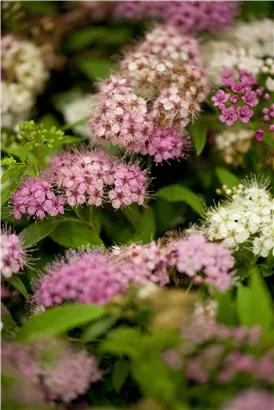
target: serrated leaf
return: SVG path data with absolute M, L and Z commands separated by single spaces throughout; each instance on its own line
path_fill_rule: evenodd
M 6 278 L 7 282 L 8 282 L 25 297 L 26 300 L 30 299 L 29 298 L 29 296 L 24 284 L 18 275 L 14 274 L 11 278 Z
M 192 139 L 197 155 L 199 156 L 202 152 L 206 143 L 207 137 L 207 127 L 205 123 L 201 122 L 194 122 L 196 123 L 188 125 L 188 130 Z
M 170 202 L 185 202 L 190 206 L 191 206 L 194 211 L 201 215 L 204 211 L 204 207 L 201 201 L 198 196 L 189 189 L 185 187 L 180 185 L 174 184 L 175 185 L 170 185 L 162 188 L 156 192 L 156 195 Z
M 113 67 L 113 65 L 109 60 L 99 59 L 101 60 L 91 59 L 84 59 L 86 60 L 81 60 L 77 62 L 77 66 L 78 68 L 89 80 L 94 81 L 99 80 L 97 79 L 102 79 L 108 76 Z
M 28 165 L 17 164 L 16 166 L 16 164 L 11 166 L 2 174 L 1 179 L 1 183 L 3 184 L 7 182 L 9 180 L 14 180 L 16 181 L 21 178 L 23 174 L 24 174 L 28 167 Z
M 105 314 L 105 308 L 95 305 L 90 305 L 73 304 L 69 305 L 54 307 L 47 310 L 43 313 L 36 316 L 32 316 L 28 322 L 23 325 L 18 334 L 17 341 L 22 342 L 30 342 L 55 336 L 66 332 L 71 329 L 85 324 L 94 320 L 98 319 Z
M 60 245 L 70 248 L 78 248 L 82 246 L 104 246 L 103 242 L 97 233 L 93 231 L 87 226 L 79 221 L 79 223 L 75 222 L 64 222 L 59 225 L 50 235 L 51 239 Z
M 24 246 L 30 246 L 34 244 L 35 244 L 49 235 L 54 231 L 59 224 L 60 222 L 60 218 L 59 220 L 57 216 L 57 219 L 53 218 L 47 219 L 43 219 L 45 220 L 35 222 L 22 231 L 21 236 Z
M 112 376 L 113 384 L 114 387 L 117 392 L 120 392 L 121 388 L 123 385 L 129 373 L 130 367 L 129 362 L 123 358 L 120 358 L 115 362 Z
M 226 169 L 225 168 L 217 167 L 216 166 L 215 171 L 217 176 L 219 180 L 222 185 L 225 185 L 230 189 L 239 185 L 241 181 L 240 180 L 239 178 Z

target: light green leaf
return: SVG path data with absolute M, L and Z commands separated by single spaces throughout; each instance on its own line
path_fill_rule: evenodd
M 70 248 L 78 248 L 82 246 L 100 246 L 104 245 L 103 242 L 97 233 L 93 231 L 86 225 L 84 225 L 79 219 L 79 223 L 75 222 L 63 222 L 52 232 L 50 236 L 52 240 L 61 245 Z
M 2 174 L 1 181 L 2 185 L 3 184 L 10 180 L 16 181 L 20 179 L 25 172 L 28 166 L 26 165 L 18 164 L 16 164 L 11 166 Z
M 80 137 L 72 136 L 64 136 L 62 141 L 60 141 L 60 144 L 64 145 L 65 144 L 70 144 L 79 143 L 83 141 L 84 140 Z
M 105 314 L 105 310 L 102 306 L 92 305 L 70 304 L 72 305 L 67 305 L 50 308 L 43 313 L 36 316 L 32 316 L 28 322 L 23 325 L 19 332 L 17 340 L 21 342 L 30 342 L 59 335 L 75 327 L 81 326 L 87 323 L 100 318 Z
M 225 185 L 230 189 L 239 185 L 240 183 L 241 182 L 239 178 L 226 169 L 225 168 L 217 167 L 216 166 L 215 171 L 217 176 L 219 180 L 222 185 Z
M 22 234 L 22 239 L 24 246 L 29 246 L 34 244 L 38 242 L 49 235 L 59 225 L 60 221 L 57 216 L 56 220 L 55 218 L 53 218 L 45 219 L 41 221 L 38 221 L 32 224 L 22 231 L 21 236 Z
M 190 206 L 191 206 L 194 211 L 201 215 L 204 211 L 204 207 L 201 201 L 198 196 L 189 189 L 185 187 L 180 185 L 174 184 L 175 185 L 170 185 L 162 188 L 155 193 L 160 197 L 165 199 L 170 202 L 185 202 Z
M 101 60 L 91 59 L 84 59 L 86 60 L 81 60 L 77 62 L 77 66 L 80 71 L 90 80 L 92 81 L 105 78 L 106 77 L 111 73 L 109 72 L 113 69 L 113 65 L 109 60 L 99 59 Z
M 273 133 L 265 133 L 264 140 L 263 138 L 262 142 L 267 145 L 271 148 L 274 149 L 274 142 Z
M 49 113 L 46 114 L 39 118 L 38 122 L 39 124 L 43 124 L 43 128 L 45 128 L 49 130 L 51 130 L 52 127 L 54 127 L 57 129 L 59 129 L 60 125 L 55 116 Z
M 123 385 L 128 375 L 130 370 L 130 366 L 128 361 L 121 357 L 115 363 L 112 376 L 113 381 L 113 385 L 116 391 L 120 393 L 121 388 Z
M 188 130 L 192 139 L 197 155 L 199 156 L 202 152 L 206 143 L 207 137 L 207 127 L 205 123 L 201 122 L 194 122 L 196 123 L 188 125 Z
M 27 156 L 27 155 L 31 149 L 32 149 L 34 144 L 33 141 L 30 141 L 26 143 L 22 148 L 18 148 L 18 153 L 20 158 L 22 162 L 26 160 Z
M 3 329 L 1 333 L 3 337 L 4 336 L 10 332 L 8 331 L 15 329 L 17 326 L 16 322 L 13 320 L 12 316 L 8 310 L 2 302 L 1 303 L 1 320 L 3 324 Z
M 98 321 L 93 324 L 89 325 L 85 330 L 83 334 L 81 339 L 85 342 L 88 342 L 93 340 L 106 333 L 113 325 L 116 321 L 116 319 L 108 316 L 109 317 L 104 317 Z
M 29 298 L 29 296 L 24 284 L 21 280 L 19 276 L 15 274 L 10 278 L 6 278 L 7 282 L 8 282 L 16 289 L 28 300 Z
M 16 189 L 17 189 L 21 182 L 19 181 L 21 180 L 17 180 L 6 186 L 1 190 L 1 206 L 3 206 L 10 198 Z

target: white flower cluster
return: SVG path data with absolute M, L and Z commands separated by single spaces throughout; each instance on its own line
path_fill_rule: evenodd
M 215 208 L 211 207 L 208 211 L 205 222 L 203 227 L 204 233 L 210 241 L 221 240 L 225 246 L 236 249 L 243 243 L 251 242 L 251 249 L 254 254 L 266 258 L 271 251 L 274 255 L 274 199 L 264 184 L 252 179 L 251 181 L 247 181 L 232 190 L 226 190 L 227 194 L 231 196 Z
M 269 91 L 274 92 L 274 59 L 269 57 L 265 59 L 264 64 L 261 70 L 266 76 L 267 74 L 266 83 L 266 87 Z
M 255 76 L 260 72 L 265 70 L 265 56 L 273 56 L 273 21 L 268 19 L 246 23 L 240 22 L 221 35 L 220 40 L 213 40 L 205 42 L 201 47 L 202 55 L 205 67 L 210 79 L 214 85 L 220 85 L 220 78 L 219 74 L 222 69 L 238 68 L 239 69 L 246 69 Z
M 42 91 L 48 76 L 48 72 L 43 62 L 40 49 L 30 42 L 17 39 L 10 35 L 1 38 L 1 59 L 2 79 L 1 83 L 2 95 L 1 103 L 2 121 L 2 126 L 13 127 L 23 119 L 27 118 L 30 110 L 35 103 L 35 97 Z
M 67 101 L 60 105 L 60 110 L 62 113 L 67 124 L 71 124 L 80 120 L 90 115 L 91 108 L 94 103 L 95 97 L 94 95 L 85 94 L 80 91 L 75 91 L 71 93 L 69 92 L 70 97 L 69 101 Z M 91 138 L 91 133 L 90 128 L 85 124 L 81 125 L 73 126 L 73 131 L 81 136 L 85 138 Z
M 241 154 L 245 154 L 249 150 L 252 141 L 254 137 L 254 131 L 249 129 L 237 128 L 232 126 L 226 130 L 222 131 L 216 135 L 215 140 L 216 147 L 220 153 L 223 159 L 227 164 L 231 164 L 234 166 L 239 166 L 242 162 L 242 158 Z

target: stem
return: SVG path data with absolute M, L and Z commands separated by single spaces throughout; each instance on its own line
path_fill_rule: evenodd
M 92 230 L 96 233 L 96 229 L 93 223 L 92 216 L 92 209 L 90 209 L 90 213 L 89 224 Z
M 190 281 L 192 282 L 190 282 L 188 287 L 186 291 L 186 293 L 187 295 L 190 291 L 193 285 L 193 280 Z
M 149 169 L 152 167 L 152 156 L 148 155 L 146 163 L 146 168 Z
M 66 125 L 60 128 L 62 131 L 66 131 L 67 130 L 76 127 L 74 126 L 82 125 L 88 121 L 90 117 L 85 117 L 73 123 L 69 124 Z
M 69 221 L 70 222 L 76 222 L 84 224 L 88 226 L 90 226 L 88 222 L 80 219 L 78 218 L 69 218 L 65 217 L 61 222 Z

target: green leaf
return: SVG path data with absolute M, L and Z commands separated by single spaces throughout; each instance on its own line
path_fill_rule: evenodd
M 112 377 L 113 381 L 113 385 L 116 391 L 120 393 L 121 388 L 123 385 L 128 375 L 130 370 L 130 366 L 128 361 L 123 358 L 120 358 L 115 362 Z
M 63 333 L 75 327 L 81 326 L 87 323 L 100 318 L 105 314 L 105 310 L 103 307 L 96 305 L 92 305 L 70 304 L 72 305 L 67 305 L 50 308 L 43 313 L 36 316 L 32 316 L 28 322 L 23 325 L 18 334 L 17 340 L 21 342 L 29 342 L 36 341 L 40 339 L 52 337 Z
M 228 291 L 225 293 L 216 292 L 215 297 L 216 301 L 218 302 L 218 306 L 217 321 L 228 326 L 232 326 L 237 324 L 237 317 L 236 306 L 232 298 L 231 294 L 232 293 Z
M 259 269 L 255 266 L 253 266 L 249 281 L 249 287 L 240 285 L 237 291 L 236 303 L 238 316 L 241 324 L 250 327 L 254 325 L 261 325 L 263 330 L 267 333 L 271 331 L 273 318 L 272 303 L 271 297 L 264 281 L 259 272 Z
M 137 204 L 133 204 L 129 207 L 126 207 L 122 209 L 123 214 L 125 215 L 128 220 L 132 225 L 135 229 L 139 229 L 141 214 Z
M 85 225 L 79 220 L 79 223 L 75 222 L 63 222 L 52 232 L 50 236 L 52 240 L 61 245 L 70 248 L 78 248 L 82 246 L 100 246 L 104 245 L 103 242 L 96 232 L 92 231 L 89 227 Z
M 207 137 L 207 128 L 206 124 L 201 121 L 199 122 L 194 122 L 196 123 L 188 125 L 188 130 L 192 138 L 193 143 L 196 150 L 197 155 L 199 156 L 202 152 L 206 143 Z
M 240 180 L 239 178 L 226 169 L 225 168 L 217 167 L 216 166 L 215 171 L 217 176 L 219 180 L 222 185 L 225 185 L 230 189 L 234 187 L 239 185 L 241 181 Z
M 256 18 L 257 20 L 262 19 L 268 16 L 271 9 L 271 2 L 269 1 L 265 1 L 259 0 L 261 1 L 246 1 L 242 3 L 241 8 L 241 19 L 247 20 L 248 21 L 253 19 Z
M 17 180 L 6 186 L 1 190 L 1 206 L 3 206 L 10 198 L 14 192 L 18 187 L 21 183 L 21 181 L 19 180 Z
M 116 321 L 116 319 L 108 316 L 109 317 L 104 317 L 98 321 L 93 324 L 89 325 L 85 330 L 83 334 L 81 339 L 85 342 L 88 342 L 93 340 L 106 333 L 113 325 Z
M 81 60 L 77 62 L 77 66 L 80 71 L 90 80 L 92 81 L 105 78 L 106 77 L 111 73 L 109 72 L 113 69 L 113 65 L 109 60 L 99 59 L 100 60 L 92 59 L 84 59 L 86 60 Z
M 65 144 L 73 144 L 82 142 L 84 140 L 80 137 L 72 136 L 64 136 L 62 141 L 60 141 L 60 144 L 64 145 Z
M 29 298 L 29 296 L 24 284 L 21 280 L 18 275 L 14 275 L 10 278 L 6 278 L 7 282 L 8 282 L 24 296 L 27 301 Z
M 31 149 L 32 149 L 34 144 L 33 141 L 30 141 L 26 143 L 22 148 L 18 148 L 18 153 L 20 158 L 22 162 L 26 160 L 27 156 L 27 155 Z
M 271 148 L 274 149 L 274 142 L 273 133 L 265 133 L 265 134 L 264 138 L 262 142 L 267 145 Z
M 191 206 L 194 211 L 201 215 L 204 211 L 204 207 L 201 201 L 197 195 L 187 188 L 183 186 L 175 184 L 174 185 L 170 185 L 162 188 L 156 192 L 156 195 L 167 200 L 167 201 L 174 202 L 185 202 L 190 206 Z
M 151 242 L 154 239 L 156 231 L 156 224 L 155 219 L 154 212 L 152 208 L 148 208 L 143 214 L 141 217 L 138 230 L 136 232 L 133 236 L 128 242 L 137 242 L 141 241 L 143 244 Z
M 60 221 L 57 216 L 56 220 L 55 218 L 53 218 L 45 219 L 41 221 L 36 222 L 30 225 L 25 229 L 21 233 L 24 246 L 29 246 L 35 244 L 52 233 L 55 228 L 59 225 Z
M 18 165 L 13 165 L 8 168 L 2 175 L 1 179 L 1 183 L 3 184 L 7 182 L 9 180 L 18 181 L 16 180 L 20 179 L 25 172 L 28 166 L 27 165 L 17 164 Z
M 49 113 L 46 114 L 39 118 L 39 120 L 37 121 L 39 124 L 43 124 L 43 128 L 45 128 L 49 130 L 51 130 L 52 127 L 56 127 L 56 129 L 59 129 L 60 125 L 58 121 L 55 116 Z
M 42 14 L 48 12 L 53 12 L 58 10 L 58 4 L 56 4 L 56 1 L 25 1 L 22 3 L 22 7 L 27 9 L 29 11 L 34 14 Z
M 1 303 L 1 320 L 3 324 L 3 329 L 1 333 L 3 337 L 4 336 L 10 332 L 8 331 L 15 329 L 17 326 L 16 322 L 13 320 L 12 316 L 8 310 L 2 302 Z

